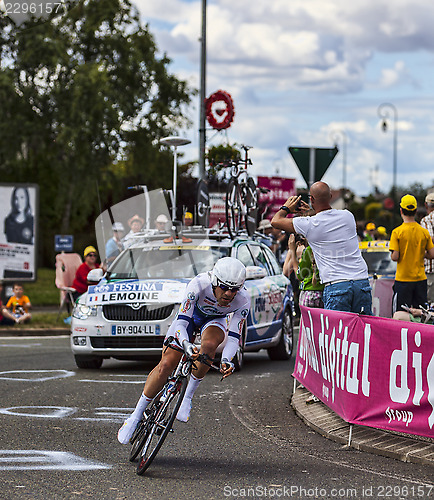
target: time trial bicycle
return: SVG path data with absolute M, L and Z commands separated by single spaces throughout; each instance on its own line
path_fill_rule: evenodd
M 138 456 L 137 474 L 142 475 L 149 467 L 161 448 L 169 432 L 173 432 L 172 426 L 184 397 L 189 377 L 197 362 L 205 364 L 220 372 L 220 368 L 213 364 L 215 360 L 205 354 L 201 354 L 194 360 L 185 353 L 181 346 L 176 347 L 171 344 L 178 341 L 173 337 L 168 337 L 164 343 L 165 347 L 180 351 L 183 355 L 176 368 L 162 389 L 155 397 L 146 410 L 142 419 L 139 423 L 130 441 L 132 445 L 129 460 L 134 461 Z

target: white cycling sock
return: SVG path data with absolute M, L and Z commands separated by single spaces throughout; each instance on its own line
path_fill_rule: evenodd
M 135 409 L 129 418 L 131 418 L 137 420 L 141 419 L 144 411 L 148 405 L 153 399 L 154 398 L 149 398 L 145 395 L 142 392 L 141 396 L 138 401 Z
M 185 398 L 190 399 L 192 399 L 193 396 L 203 378 L 199 379 L 197 378 L 192 374 L 190 377 L 189 382 L 186 389 Z
M 143 415 L 144 411 L 153 398 L 148 398 L 142 393 L 134 411 L 127 419 L 119 430 L 118 433 L 118 439 L 121 444 L 128 444 L 137 426 Z
M 189 420 L 191 408 L 191 404 L 192 398 L 195 392 L 203 378 L 201 379 L 196 378 L 194 375 L 191 375 L 186 391 L 185 395 L 177 415 L 176 417 L 178 421 L 186 422 Z

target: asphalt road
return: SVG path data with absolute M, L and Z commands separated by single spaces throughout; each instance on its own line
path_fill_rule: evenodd
M 0 440 L 0 499 L 66 499 L 83 498 L 106 499 L 204 499 L 247 498 L 434 498 L 433 468 L 406 463 L 345 448 L 318 435 L 303 424 L 290 408 L 289 397 L 292 384 L 290 377 L 293 362 L 271 362 L 265 353 L 248 354 L 244 371 L 221 382 L 217 373 L 210 373 L 200 387 L 195 398 L 190 421 L 186 424 L 178 423 L 144 477 L 136 476 L 135 465 L 128 461 L 129 447 L 118 444 L 116 433 L 125 416 L 134 406 L 152 364 L 106 360 L 100 370 L 78 370 L 69 349 L 69 338 L 0 338 Z

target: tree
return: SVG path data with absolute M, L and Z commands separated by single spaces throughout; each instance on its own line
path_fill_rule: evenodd
M 141 24 L 138 13 L 127 0 L 85 0 L 62 17 L 43 24 L 29 21 L 25 30 L 17 31 L 8 24 L 7 18 L 0 19 L 0 99 L 0 172 L 3 182 L 34 182 L 40 184 L 40 226 L 48 233 L 81 232 L 91 224 L 99 210 L 98 196 L 103 205 L 114 197 L 110 187 L 116 191 L 132 182 L 161 187 L 171 175 L 171 154 L 160 150 L 158 138 L 172 134 L 180 126 L 188 123 L 184 111 L 193 94 L 186 82 L 179 80 L 168 72 L 168 56 L 157 57 L 157 47 L 147 27 Z
M 237 161 L 241 159 L 241 152 L 236 148 L 236 144 L 232 145 L 226 144 L 221 144 L 217 146 L 213 146 L 208 149 L 207 159 L 208 159 L 209 168 L 207 172 L 210 186 L 215 189 L 219 189 L 220 186 L 225 184 L 224 179 L 231 161 Z

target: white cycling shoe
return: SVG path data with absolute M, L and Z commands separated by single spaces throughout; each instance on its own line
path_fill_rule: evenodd
M 192 405 L 192 400 L 187 398 L 185 398 L 182 402 L 176 417 L 177 420 L 183 422 L 188 422 Z
M 131 417 L 129 417 L 124 423 L 118 432 L 118 441 L 122 444 L 129 444 L 130 440 L 136 429 L 138 423 L 139 423 L 140 419 L 136 419 Z

